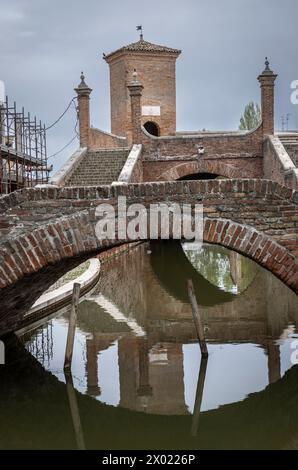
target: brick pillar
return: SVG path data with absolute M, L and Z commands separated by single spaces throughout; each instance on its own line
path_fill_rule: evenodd
M 139 144 L 142 142 L 141 119 L 142 114 L 141 113 L 141 99 L 143 87 L 138 80 L 137 73 L 135 70 L 133 74 L 133 79 L 128 86 L 129 91 L 131 99 L 131 117 L 132 139 L 132 144 Z
M 85 78 L 82 71 L 81 76 L 81 82 L 75 90 L 77 94 L 78 102 L 78 111 L 79 127 L 80 143 L 80 147 L 89 147 L 90 141 L 90 109 L 89 104 L 90 98 L 90 94 L 92 90 L 84 81 Z
M 260 82 L 261 90 L 261 106 L 263 129 L 263 134 L 274 134 L 274 83 L 277 76 L 269 67 L 269 62 L 266 56 L 265 67 L 263 73 L 259 75 L 258 80 Z

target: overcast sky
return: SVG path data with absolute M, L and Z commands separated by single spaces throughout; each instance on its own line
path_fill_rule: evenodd
M 290 85 L 293 80 L 298 80 L 298 0 L 172 0 L 80 0 L 0 0 L 0 79 L 4 80 L 8 96 L 49 125 L 60 115 L 74 95 L 73 89 L 79 82 L 80 70 L 84 71 L 88 85 L 93 89 L 91 97 L 91 119 L 93 126 L 110 131 L 108 66 L 102 59 L 102 55 L 139 39 L 135 25 L 143 24 L 145 40 L 182 49 L 182 53 L 177 62 L 177 130 L 196 130 L 204 128 L 211 130 L 228 130 L 236 129 L 245 104 L 251 100 L 258 101 L 260 97 L 259 85 L 255 77 L 264 69 L 264 56 L 269 56 L 271 68 L 279 75 L 276 84 L 276 127 L 281 127 L 281 114 L 291 113 L 289 127 L 298 129 L 298 106 L 290 103 Z M 69 141 L 74 135 L 75 112 L 73 108 L 60 123 L 48 132 L 48 155 L 52 154 Z M 57 169 L 79 144 L 75 143 L 52 161 Z

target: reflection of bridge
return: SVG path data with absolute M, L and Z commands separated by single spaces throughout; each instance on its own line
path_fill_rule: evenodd
M 297 437 L 296 424 L 298 416 L 297 401 L 297 366 L 294 366 L 284 377 L 260 392 L 252 394 L 243 401 L 220 407 L 218 409 L 201 413 L 199 431 L 196 437 L 190 437 L 192 420 L 191 416 L 161 416 L 135 412 L 121 408 L 108 406 L 79 393 L 75 393 L 82 422 L 82 427 L 87 448 L 114 448 L 124 447 L 128 449 L 145 448 L 181 449 L 190 448 L 274 448 L 290 447 Z M 1 425 L 0 430 L 2 447 L 7 449 L 12 448 L 76 448 L 76 443 L 67 398 L 66 387 L 47 371 L 18 343 L 11 340 L 6 346 L 7 356 L 7 367 L 1 371 L 0 407 L 1 413 Z M 64 431 L 57 434 L 57 429 Z
M 142 410 L 146 403 L 146 411 L 158 413 L 181 413 L 185 412 L 183 374 L 183 359 L 182 344 L 196 341 L 190 304 L 186 303 L 182 292 L 189 274 L 187 266 L 180 262 L 181 271 L 180 276 L 181 289 L 174 288 L 162 267 L 165 263 L 168 273 L 174 270 L 170 258 L 175 262 L 179 252 L 179 244 L 167 244 L 152 247 L 153 252 L 150 256 L 146 255 L 147 248 L 143 245 L 109 262 L 108 268 L 103 271 L 100 282 L 88 299 L 80 304 L 78 321 L 80 330 L 87 333 L 87 361 L 86 366 L 89 392 L 98 394 L 101 374 L 100 357 L 99 353 L 118 339 L 118 358 L 120 377 L 120 387 L 121 405 L 128 408 Z M 206 335 L 208 340 L 214 343 L 252 343 L 260 345 L 265 351 L 268 357 L 268 378 L 270 384 L 280 378 L 280 356 L 279 345 L 275 342 L 283 333 L 288 324 L 298 324 L 296 296 L 266 271 L 258 268 L 254 280 L 242 294 L 231 298 L 228 303 L 224 297 L 213 297 L 213 305 L 200 306 L 207 328 Z M 109 317 L 109 308 L 102 309 L 93 299 L 97 300 L 97 292 L 101 292 L 101 296 L 110 299 L 121 314 L 120 323 Z M 136 338 L 129 333 L 130 329 L 127 325 L 133 319 L 146 333 L 146 337 Z M 200 293 L 205 285 L 199 274 L 196 279 L 193 272 L 193 279 Z M 139 389 L 147 391 L 145 395 L 140 395 Z M 125 275 L 128 269 L 130 273 L 129 280 Z M 168 396 L 167 400 L 162 400 L 160 396 Z M 176 245 L 176 254 L 172 249 Z M 119 286 L 115 290 L 116 280 Z M 153 254 L 156 247 L 157 255 Z

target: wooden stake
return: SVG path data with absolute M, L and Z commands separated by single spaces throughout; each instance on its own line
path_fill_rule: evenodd
M 192 436 L 196 436 L 198 431 L 199 422 L 201 409 L 201 406 L 203 395 L 204 386 L 206 374 L 208 359 L 208 357 L 202 357 L 201 360 L 199 373 L 197 385 L 196 395 L 193 414 L 191 429 L 191 434 Z
M 75 332 L 76 325 L 77 309 L 79 301 L 80 291 L 80 283 L 74 283 L 73 288 L 70 317 L 69 320 L 69 324 L 67 340 L 65 355 L 64 369 L 71 369 L 72 358 L 73 352 Z
M 208 351 L 205 339 L 203 322 L 200 313 L 198 305 L 196 298 L 192 280 L 188 278 L 188 293 L 192 309 L 192 312 L 195 325 L 199 341 L 202 357 L 207 357 L 208 355 Z
M 65 370 L 64 374 L 65 376 L 67 391 L 72 421 L 74 429 L 77 446 L 79 450 L 85 450 L 85 445 L 83 431 L 80 418 L 79 408 L 78 406 L 76 392 L 73 385 L 72 375 L 70 370 Z

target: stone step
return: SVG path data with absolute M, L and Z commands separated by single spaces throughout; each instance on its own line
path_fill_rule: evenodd
M 120 149 L 108 150 L 104 149 L 102 150 L 90 151 L 76 169 L 67 183 L 69 185 L 89 185 L 110 184 L 118 179 L 120 173 L 126 161 L 130 149 Z

